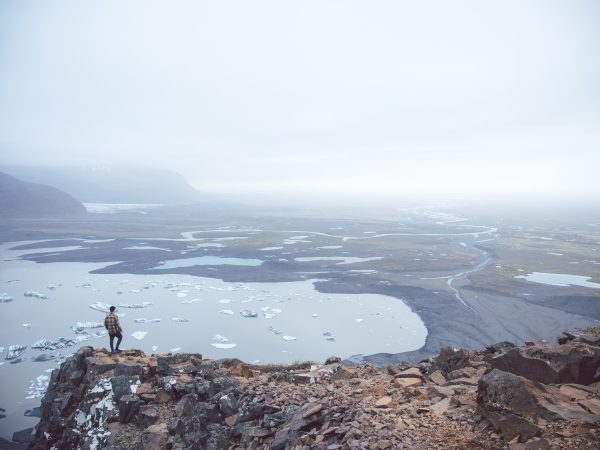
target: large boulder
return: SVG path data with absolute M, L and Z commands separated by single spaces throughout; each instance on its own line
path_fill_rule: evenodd
M 456 370 L 471 366 L 471 359 L 476 355 L 472 351 L 464 349 L 458 349 L 451 347 L 445 347 L 440 350 L 439 355 L 435 358 L 435 362 L 431 365 L 430 372 L 437 370 L 441 371 L 445 375 Z
M 506 440 L 511 440 L 518 436 L 525 440 L 536 435 L 541 430 L 536 424 L 537 419 L 551 421 L 560 419 L 564 420 L 590 424 L 600 422 L 600 416 L 592 413 L 578 402 L 573 400 L 569 395 L 555 386 L 547 386 L 542 384 L 511 373 L 494 369 L 479 380 L 477 399 L 479 412 L 488 419 Z
M 544 343 L 538 343 L 534 345 L 522 348 L 514 348 L 490 359 L 490 363 L 493 368 L 525 377 L 531 380 L 547 384 L 572 383 L 587 385 L 600 380 L 600 347 L 593 346 L 580 342 L 570 342 L 563 345 Z

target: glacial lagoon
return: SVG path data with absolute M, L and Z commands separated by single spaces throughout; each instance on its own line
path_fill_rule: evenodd
M 331 354 L 347 358 L 357 354 L 394 353 L 415 350 L 424 345 L 427 331 L 419 316 L 397 298 L 374 294 L 323 294 L 315 290 L 314 280 L 274 283 L 242 283 L 224 282 L 218 279 L 159 273 L 155 275 L 103 274 L 90 273 L 111 263 L 38 263 L 18 258 L 33 251 L 9 250 L 20 243 L 0 245 L 0 292 L 13 300 L 1 303 L 0 347 L 4 347 L 0 361 L 0 382 L 3 386 L 0 407 L 5 408 L 7 417 L 0 422 L 0 435 L 8 438 L 13 430 L 34 425 L 35 419 L 23 417 L 24 411 L 38 405 L 50 372 L 64 356 L 72 353 L 81 346 L 107 347 L 108 340 L 101 327 L 105 314 L 101 309 L 113 304 L 117 306 L 124 332 L 123 348 L 139 348 L 148 353 L 195 352 L 214 359 L 234 357 L 253 363 L 287 363 L 306 360 L 321 362 Z M 32 349 L 32 344 L 43 339 L 58 341 L 74 341 L 73 346 L 52 351 Z M 177 268 L 184 264 L 209 263 L 201 258 L 181 258 L 167 261 L 156 269 Z M 17 361 L 5 360 L 8 347 L 17 343 L 28 347 Z M 258 265 L 259 260 L 209 257 L 213 265 L 239 259 L 243 265 Z M 26 291 L 37 292 L 42 296 L 24 296 Z M 56 252 L 58 248 L 47 248 L 46 252 Z
M 515 278 L 524 279 L 531 282 L 555 286 L 578 286 L 592 288 L 600 288 L 600 283 L 590 282 L 591 277 L 587 276 L 576 275 L 556 273 L 532 272 L 532 274 L 515 276 Z

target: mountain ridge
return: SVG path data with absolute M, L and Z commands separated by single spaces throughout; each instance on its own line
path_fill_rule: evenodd
M 65 167 L 43 166 L 14 166 L 0 167 L 4 172 L 29 182 L 48 184 L 66 192 L 83 203 L 130 203 L 181 204 L 197 202 L 207 198 L 207 196 L 193 188 L 182 175 L 168 170 L 127 166 L 79 166 Z
M 0 213 L 6 217 L 17 216 L 37 216 L 71 214 L 78 214 L 85 213 L 86 209 L 78 200 L 61 190 L 49 185 L 27 182 L 2 172 L 0 172 Z

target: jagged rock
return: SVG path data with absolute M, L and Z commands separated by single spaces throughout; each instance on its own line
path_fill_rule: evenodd
M 114 376 L 136 376 L 140 379 L 144 376 L 144 369 L 142 365 L 133 362 L 127 361 L 118 363 L 115 367 L 114 372 Z
M 522 348 L 515 348 L 492 358 L 490 362 L 493 368 L 523 376 L 531 380 L 547 384 L 566 383 L 574 383 L 587 385 L 600 380 L 600 348 L 579 342 L 570 342 L 563 345 L 543 343 L 538 343 L 533 346 Z
M 274 369 L 268 366 L 253 366 L 234 359 L 216 361 L 199 359 L 197 355 L 186 354 L 145 356 L 141 351 L 129 351 L 110 356 L 105 351 L 88 348 L 70 358 L 51 374 L 50 387 L 42 401 L 41 416 L 31 449 L 70 448 L 142 449 L 149 448 L 200 449 L 279 448 L 283 449 L 336 448 L 347 450 L 393 448 L 506 448 L 495 428 L 514 446 L 527 441 L 527 445 L 543 445 L 544 439 L 568 449 L 589 450 L 599 449 L 597 429 L 600 406 L 599 383 L 551 385 L 536 383 L 516 375 L 495 370 L 483 377 L 478 390 L 474 383 L 489 365 L 473 352 L 452 350 L 442 358 L 443 374 L 435 357 L 425 360 L 415 366 L 400 364 L 387 368 L 378 368 L 366 363 L 346 367 L 336 362 L 323 366 L 299 365 Z M 289 383 L 298 373 L 313 377 L 312 384 Z
M 456 349 L 452 347 L 443 347 L 432 366 L 432 370 L 440 370 L 444 375 L 455 370 L 470 366 L 471 364 L 470 360 L 474 357 L 474 352 L 464 349 Z
M 516 443 L 508 445 L 509 450 L 550 450 L 552 446 L 551 442 L 547 439 L 543 438 L 533 438 L 524 443 Z
M 230 393 L 220 397 L 218 401 L 219 406 L 221 413 L 225 416 L 230 416 L 237 412 L 239 407 L 239 403 L 234 394 Z
M 135 393 L 137 389 L 140 384 L 140 379 L 138 375 L 130 376 L 123 375 L 117 376 L 111 378 L 111 382 L 114 399 L 120 402 L 120 398 L 125 395 L 129 395 Z
M 429 379 L 433 382 L 438 385 L 443 385 L 447 381 L 441 371 L 437 370 L 435 371 L 429 375 Z
M 513 348 L 517 347 L 512 343 L 507 341 L 503 341 L 498 343 L 487 346 L 485 348 L 483 353 L 489 355 L 497 354 L 502 353 L 512 348 Z
M 391 406 L 392 402 L 392 398 L 388 396 L 383 396 L 385 397 L 382 397 L 375 402 L 375 407 L 380 408 L 387 408 Z
M 198 362 L 202 360 L 202 355 L 198 354 L 181 353 L 177 353 L 173 355 L 158 356 L 157 360 L 156 373 L 160 375 L 165 375 L 181 373 L 177 371 L 182 367 L 174 367 L 177 365 L 190 361 L 196 361 Z
M 404 389 L 411 386 L 417 386 L 422 384 L 423 380 L 420 378 L 395 378 L 393 381 L 394 385 L 400 388 Z
M 33 441 L 34 437 L 35 436 L 33 432 L 35 430 L 32 428 L 27 428 L 13 433 L 12 437 L 12 441 L 20 443 L 28 443 L 32 441 Z
M 273 450 L 280 450 L 284 449 L 289 441 L 299 432 L 309 428 L 317 421 L 317 415 L 314 414 L 304 418 L 304 414 L 308 411 L 312 409 L 317 405 L 313 403 L 307 403 L 296 411 L 292 417 L 277 431 L 270 447 Z
M 445 398 L 433 404 L 430 408 L 431 412 L 436 415 L 440 416 L 447 412 L 450 407 L 450 398 Z
M 326 359 L 324 364 L 327 365 L 341 363 L 341 358 L 337 356 L 331 356 Z
M 409 368 L 402 370 L 394 375 L 397 378 L 415 378 L 424 379 L 424 377 L 420 370 L 418 368 L 412 367 L 414 368 Z
M 159 423 L 161 424 L 152 425 L 148 427 L 143 431 L 140 444 L 140 448 L 147 450 L 162 450 L 166 448 L 167 441 L 168 437 L 167 425 L 163 423 Z
M 128 394 L 120 397 L 118 402 L 119 420 L 122 423 L 129 423 L 135 420 L 137 415 L 139 412 L 141 407 L 144 403 L 140 398 L 133 394 Z
M 235 389 L 239 387 L 239 381 L 232 377 L 217 377 L 212 380 L 209 385 L 208 392 L 209 398 L 219 394 L 219 396 L 225 395 L 229 393 Z
M 510 440 L 519 435 L 524 439 L 534 437 L 541 429 L 533 422 L 538 418 L 550 421 L 560 419 L 585 423 L 595 423 L 600 421 L 600 416 L 590 413 L 578 404 L 571 402 L 569 397 L 560 391 L 557 387 L 544 385 L 513 374 L 495 369 L 480 378 L 477 400 L 480 412 L 500 431 L 506 440 Z
M 152 425 L 156 423 L 158 419 L 158 407 L 151 405 L 145 405 L 140 407 L 138 417 L 138 421 L 141 427 L 145 429 Z

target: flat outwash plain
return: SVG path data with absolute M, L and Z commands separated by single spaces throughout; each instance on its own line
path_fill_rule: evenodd
M 119 304 L 126 325 L 124 347 L 153 352 L 199 351 L 214 358 L 239 357 L 251 363 L 286 363 L 308 359 L 322 361 L 330 348 L 348 363 L 370 363 L 376 366 L 419 361 L 447 346 L 477 349 L 505 340 L 520 345 L 527 341 L 552 340 L 563 330 L 595 325 L 600 318 L 598 302 L 600 277 L 600 224 L 592 220 L 575 223 L 527 218 L 509 218 L 463 212 L 445 206 L 409 207 L 360 213 L 341 211 L 295 213 L 199 207 L 145 207 L 93 208 L 94 213 L 57 219 L 10 219 L 1 224 L 3 329 L 0 333 L 0 347 L 25 346 L 23 353 L 0 366 L 3 385 L 14 384 L 5 397 L 6 418 L 0 421 L 0 434 L 8 439 L 14 430 L 34 425 L 35 419 L 22 414 L 38 405 L 53 368 L 92 338 L 94 347 L 106 345 L 101 328 L 94 329 L 94 322 L 101 323 L 106 305 Z M 37 304 L 41 316 L 47 307 L 59 314 L 49 322 L 30 309 Z M 35 283 L 35 269 L 53 277 Z M 202 319 L 218 327 L 211 331 Z M 23 276 L 7 276 L 22 270 Z

